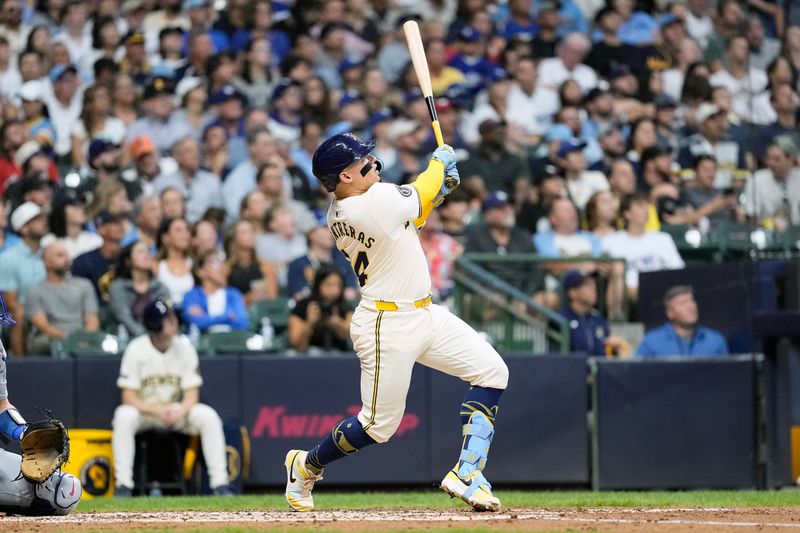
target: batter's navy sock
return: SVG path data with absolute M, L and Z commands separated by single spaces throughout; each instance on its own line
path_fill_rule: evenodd
M 335 426 L 329 435 L 307 454 L 306 467 L 317 476 L 327 464 L 351 454 L 375 442 L 363 429 L 361 424 L 355 416 L 344 420 Z
M 498 402 L 504 390 L 481 387 L 472 387 L 467 393 L 462 404 L 460 413 L 462 422 L 464 438 L 462 444 L 462 448 L 456 468 L 456 473 L 462 478 L 466 479 L 476 471 L 482 471 L 485 466 L 489 449 L 494 433 L 494 421 L 498 411 Z
M 462 425 L 468 424 L 471 415 L 476 411 L 483 412 L 492 424 L 497 414 L 499 401 L 504 390 L 474 386 L 469 389 L 465 396 L 462 404 L 460 413 Z

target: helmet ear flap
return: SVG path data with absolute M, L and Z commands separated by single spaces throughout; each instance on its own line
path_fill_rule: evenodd
M 374 163 L 376 167 L 376 171 L 379 173 L 384 167 L 383 161 L 376 157 Z

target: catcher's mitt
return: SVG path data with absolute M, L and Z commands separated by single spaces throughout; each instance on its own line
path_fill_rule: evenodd
M 21 469 L 22 476 L 31 482 L 42 483 L 61 467 L 69 459 L 69 439 L 66 427 L 61 421 L 52 417 L 49 413 L 45 413 L 46 419 L 28 424 L 22 438 L 21 443 L 22 456 Z

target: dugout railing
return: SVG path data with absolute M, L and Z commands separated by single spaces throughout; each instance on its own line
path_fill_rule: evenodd
M 502 255 L 487 253 L 467 253 L 457 258 L 453 275 L 453 303 L 455 312 L 474 328 L 487 334 L 498 349 L 510 351 L 530 351 L 534 353 L 568 352 L 570 332 L 567 319 L 543 303 L 554 296 L 563 304 L 565 300 L 559 275 L 550 273 L 547 267 L 561 265 L 591 270 L 600 265 L 625 262 L 621 259 L 608 257 L 556 259 L 521 253 Z M 608 278 L 601 274 L 598 278 L 598 307 L 601 314 L 607 315 L 606 293 Z M 624 299 L 624 280 L 620 280 L 621 312 L 627 316 L 627 303 Z

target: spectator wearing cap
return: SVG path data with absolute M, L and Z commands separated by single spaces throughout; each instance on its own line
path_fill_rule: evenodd
M 126 181 L 135 182 L 141 189 L 143 195 L 150 195 L 154 194 L 154 182 L 161 172 L 160 162 L 156 148 L 150 137 L 146 135 L 142 135 L 132 139 L 128 145 L 128 149 L 133 161 L 133 168 L 124 170 L 121 177 Z
M 529 57 L 521 57 L 517 62 L 512 74 L 514 79 L 506 97 L 505 116 L 506 121 L 521 128 L 526 136 L 526 144 L 532 146 L 537 145 L 551 123 L 553 115 L 560 109 L 557 91 L 540 82 L 536 60 Z
M 210 207 L 222 207 L 221 188 L 221 182 L 219 177 L 200 167 L 201 160 L 198 142 L 194 137 L 189 136 L 179 140 L 172 148 L 172 154 L 178 166 L 176 172 L 158 177 L 154 183 L 155 194 L 160 194 L 164 189 L 171 188 L 178 190 L 184 196 L 186 204 L 186 218 L 191 223 L 198 222 Z
M 501 256 L 516 253 L 533 253 L 534 249 L 528 232 L 516 226 L 516 218 L 511 198 L 506 192 L 500 190 L 491 192 L 483 202 L 481 210 L 485 225 L 475 227 L 468 232 L 465 252 L 472 252 L 495 253 Z M 499 263 L 486 266 L 488 270 L 509 282 L 518 285 L 522 282 L 525 274 L 519 264 L 507 263 Z
M 423 136 L 427 136 L 427 132 L 421 132 L 422 128 L 417 121 L 400 117 L 391 121 L 386 134 L 386 142 L 394 151 L 394 160 L 381 170 L 381 180 L 397 184 L 406 183 L 410 177 L 418 174 L 422 166 L 419 155 L 422 146 Z
M 725 67 L 712 74 L 709 80 L 712 86 L 724 86 L 729 90 L 732 96 L 732 110 L 740 120 L 753 124 L 764 125 L 769 123 L 773 119 L 755 104 L 759 99 L 755 96 L 767 89 L 768 79 L 765 71 L 752 65 L 749 60 L 749 45 L 745 35 L 737 35 L 728 41 L 726 49 L 726 58 Z M 770 112 L 769 105 L 765 101 L 767 112 Z
M 241 203 L 250 191 L 256 188 L 256 176 L 258 168 L 267 163 L 272 155 L 276 153 L 276 147 L 271 133 L 264 128 L 257 128 L 247 133 L 248 151 L 248 159 L 237 165 L 230 173 L 222 186 L 223 202 L 229 222 L 239 218 Z
M 745 186 L 743 200 L 746 214 L 753 220 L 774 227 L 780 231 L 790 224 L 800 224 L 800 169 L 796 161 L 800 153 L 800 147 L 791 135 L 779 135 L 773 139 L 767 149 L 764 160 L 766 167 L 755 172 L 748 180 Z
M 11 201 L 11 205 L 16 206 L 29 201 L 38 205 L 45 211 L 49 211 L 52 205 L 53 195 L 53 185 L 47 179 L 44 173 L 37 172 L 28 175 L 27 177 L 10 185 L 7 192 L 7 199 Z
M 358 297 L 358 285 L 352 268 L 349 262 L 336 248 L 335 243 L 324 219 L 320 219 L 314 228 L 307 232 L 307 253 L 288 264 L 287 275 L 287 292 L 296 302 L 309 295 L 314 278 L 321 265 L 326 264 L 335 266 L 341 274 L 345 283 L 345 300 L 352 301 Z
M 758 162 L 763 163 L 767 148 L 775 137 L 787 134 L 793 136 L 800 143 L 800 135 L 798 125 L 798 111 L 800 107 L 800 99 L 790 83 L 782 82 L 771 87 L 770 102 L 775 113 L 776 121 L 760 129 L 757 137 L 753 143 L 753 152 Z
M 590 42 L 584 34 L 578 33 L 572 33 L 564 37 L 558 48 L 558 56 L 541 60 L 539 67 L 539 76 L 547 86 L 554 89 L 560 86 L 565 80 L 572 79 L 576 81 L 584 94 L 597 85 L 597 76 L 592 68 L 582 63 L 590 48 Z
M 2 291 L 10 313 L 15 317 L 19 324 L 10 331 L 10 349 L 16 355 L 25 354 L 25 338 L 26 296 L 29 289 L 44 280 L 46 276 L 45 267 L 40 255 L 40 240 L 48 233 L 47 217 L 40 207 L 32 202 L 25 202 L 12 212 L 10 219 L 12 229 L 19 235 L 21 241 L 0 253 L 0 291 Z
M 214 50 L 228 50 L 231 46 L 231 37 L 223 31 L 214 27 L 216 21 L 212 14 L 211 6 L 209 0 L 183 0 L 182 9 L 189 22 L 188 27 L 181 27 L 182 33 L 182 42 L 181 51 L 184 56 L 187 48 L 187 36 L 196 33 L 205 33 L 210 39 L 211 44 Z M 242 48 L 237 48 L 233 51 L 238 52 Z
M 727 187 L 747 176 L 745 157 L 745 150 L 737 143 L 727 138 L 729 124 L 725 111 L 715 104 L 704 102 L 698 106 L 694 117 L 698 132 L 682 139 L 680 149 L 677 160 L 684 175 L 686 170 L 691 171 L 695 158 L 702 154 L 711 154 L 717 159 L 718 167 L 716 182 L 717 187 Z
M 615 65 L 629 64 L 638 52 L 636 47 L 628 43 L 623 42 L 620 37 L 620 29 L 623 23 L 623 19 L 619 12 L 611 5 L 606 5 L 597 12 L 594 19 L 595 32 L 599 31 L 601 35 L 599 40 L 595 39 L 591 49 L 585 60 L 585 64 L 591 67 L 603 78 L 607 78 Z
M 201 131 L 204 131 L 204 127 L 211 120 L 212 116 L 207 109 L 208 100 L 209 100 L 206 86 L 201 78 L 192 76 L 188 76 L 183 78 L 176 84 L 175 95 L 179 106 L 174 113 L 180 118 L 187 122 L 195 131 L 195 135 L 199 137 Z
M 630 300 L 634 302 L 638 300 L 639 274 L 643 272 L 682 269 L 685 265 L 671 237 L 666 233 L 646 230 L 650 210 L 647 196 L 641 193 L 635 193 L 624 198 L 620 205 L 620 212 L 625 222 L 625 229 L 605 238 L 601 248 L 612 257 L 625 259 L 624 272 L 625 282 Z M 618 264 L 614 268 L 622 268 Z
M 293 148 L 299 140 L 303 120 L 302 116 L 303 106 L 303 94 L 300 84 L 289 79 L 284 79 L 275 87 L 272 97 L 272 108 L 266 128 L 271 132 L 276 143 L 280 146 L 287 148 Z
M 506 150 L 507 132 L 507 123 L 503 120 L 486 119 L 479 126 L 481 140 L 476 147 L 470 150 L 469 158 L 459 165 L 461 174 L 466 180 L 479 180 L 483 183 L 479 187 L 485 190 L 503 190 L 512 197 L 517 206 L 521 205 L 527 193 L 527 189 L 530 184 L 530 174 L 528 162 Z
M 97 331 L 99 327 L 99 311 L 97 299 L 91 283 L 88 280 L 70 275 L 71 258 L 65 245 L 59 241 L 54 241 L 43 249 L 43 261 L 47 277 L 28 291 L 26 310 L 33 328 L 27 340 L 29 354 L 38 355 L 50 355 L 50 342 L 56 340 L 63 340 L 76 331 Z
M 110 272 L 117 261 L 121 250 L 121 243 L 125 235 L 124 216 L 103 210 L 93 220 L 98 233 L 103 239 L 102 245 L 93 251 L 87 252 L 75 258 L 71 270 L 73 275 L 87 279 L 92 283 L 101 305 L 105 305 L 108 300 L 108 290 L 111 279 Z
M 448 60 L 448 65 L 460 71 L 464 76 L 464 82 L 471 99 L 488 85 L 493 82 L 503 78 L 505 74 L 504 70 L 496 64 L 490 61 L 486 56 L 487 47 L 485 38 L 475 29 L 470 26 L 465 26 L 458 35 L 458 52 Z
M 173 96 L 173 85 L 170 79 L 161 77 L 152 79 L 145 89 L 143 99 L 143 108 L 146 115 L 129 126 L 127 133 L 128 142 L 141 135 L 146 135 L 152 140 L 159 152 L 168 153 L 178 140 L 184 137 L 196 135 L 190 125 L 173 113 L 175 106 Z
M 665 292 L 663 302 L 668 323 L 647 332 L 637 350 L 637 357 L 646 358 L 668 356 L 723 356 L 730 355 L 726 339 L 720 332 L 699 324 L 699 314 L 692 287 L 684 285 L 679 285 L 671 288 Z
M 368 109 L 362 95 L 359 91 L 345 91 L 340 97 L 338 101 L 338 112 L 337 121 L 328 128 L 324 137 L 326 137 L 345 132 L 353 132 L 366 138 L 366 130 L 369 118 Z
M 579 270 L 575 269 L 566 272 L 562 280 L 562 284 L 566 301 L 559 313 L 567 320 L 570 330 L 570 351 L 579 352 L 592 356 L 604 356 L 608 353 L 625 354 L 627 350 L 627 343 L 619 337 L 611 335 L 608 323 L 596 310 L 597 298 L 597 284 L 594 277 L 586 274 Z
M 41 245 L 44 247 L 57 240 L 63 243 L 67 250 L 69 256 L 72 260 L 79 255 L 93 250 L 102 245 L 103 240 L 99 235 L 88 230 L 86 205 L 81 199 L 68 197 L 56 203 L 49 215 L 49 227 L 50 231 L 41 241 Z
M 46 93 L 48 113 L 56 131 L 56 137 L 54 145 L 54 152 L 59 160 L 68 160 L 72 149 L 71 138 L 72 131 L 79 119 L 82 109 L 82 102 L 81 83 L 74 65 L 56 64 L 50 71 L 49 76 L 52 86 L 52 93 Z
M 82 168 L 88 165 L 87 155 L 90 143 L 96 139 L 101 139 L 115 145 L 120 145 L 125 135 L 126 126 L 121 120 L 111 115 L 111 102 L 108 88 L 103 85 L 94 85 L 87 88 L 83 94 L 83 107 L 81 113 L 80 120 L 74 124 L 71 137 L 72 147 L 72 159 L 75 167 Z
M 571 140 L 563 142 L 556 153 L 556 162 L 564 176 L 567 190 L 570 197 L 579 209 L 583 209 L 591 196 L 596 192 L 609 190 L 608 182 L 603 172 L 587 170 L 586 158 L 583 153 L 586 143 Z
M 24 124 L 28 134 L 28 138 L 47 145 L 52 146 L 55 140 L 56 132 L 48 115 L 45 104 L 44 87 L 44 82 L 38 79 L 34 79 L 24 83 L 20 89 L 19 94 L 25 119 Z
M 125 191 L 128 199 L 135 198 L 141 194 L 142 188 L 138 182 L 120 179 L 121 175 L 121 164 L 122 154 L 120 146 L 103 139 L 95 139 L 89 144 L 88 159 L 89 168 L 83 175 L 84 179 L 77 188 L 77 193 L 88 198 L 94 194 L 95 189 L 105 183 L 115 183 L 120 185 Z
M 122 44 L 124 48 L 124 55 L 119 62 L 121 72 L 125 73 L 131 76 L 137 86 L 145 86 L 152 70 L 145 47 L 146 39 L 144 33 L 136 29 L 132 29 L 122 38 Z
M 680 136 L 679 134 L 681 125 L 676 111 L 678 106 L 677 101 L 668 95 L 662 94 L 655 98 L 654 102 L 655 108 L 654 123 L 656 130 L 656 143 L 661 146 L 669 147 L 671 152 L 677 153 L 679 146 Z
M 246 130 L 244 113 L 247 106 L 246 98 L 234 85 L 228 84 L 212 94 L 209 99 L 209 104 L 214 108 L 215 119 L 208 123 L 206 127 L 217 125 L 223 125 L 227 136 L 227 147 L 229 164 L 234 167 L 244 161 L 247 155 L 246 144 Z

